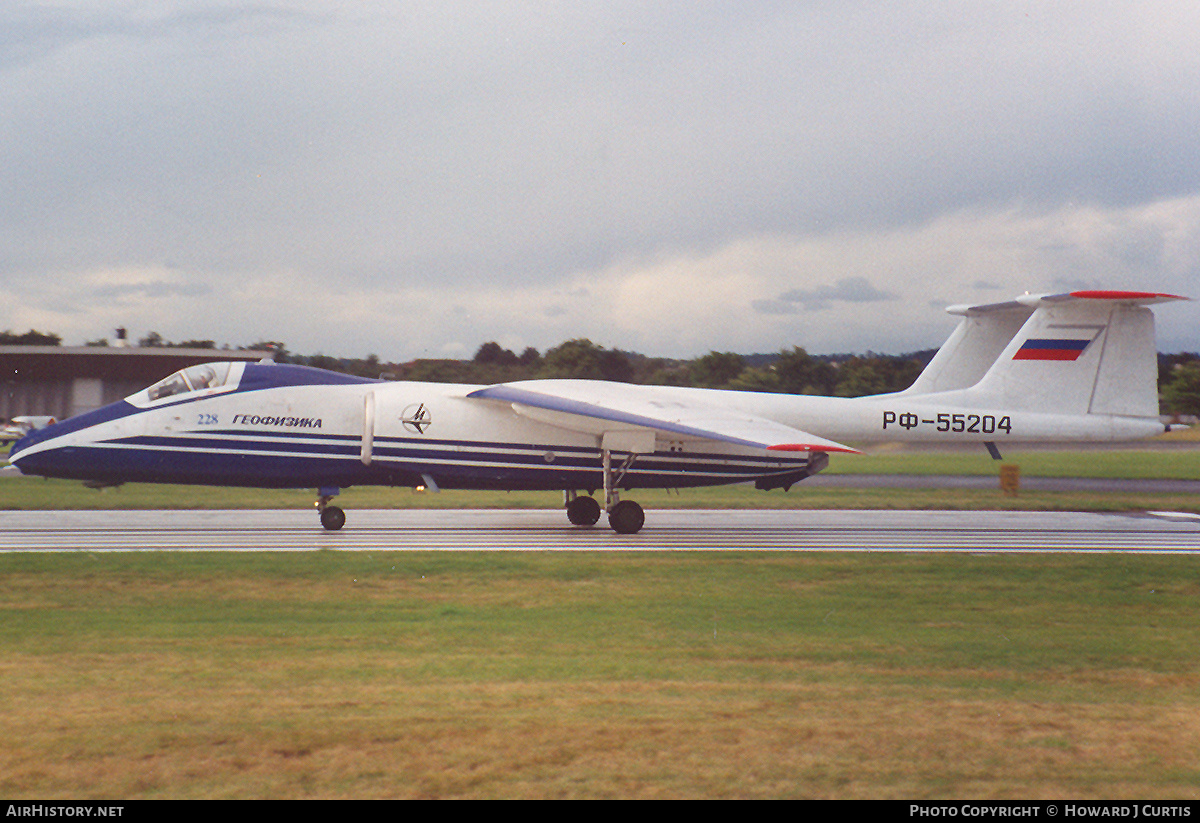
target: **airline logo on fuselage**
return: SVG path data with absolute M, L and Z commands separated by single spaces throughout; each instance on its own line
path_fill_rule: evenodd
M 236 425 L 298 427 L 299 428 L 322 428 L 322 418 L 264 415 L 234 414 L 232 422 Z
M 428 408 L 422 403 L 412 404 L 405 408 L 401 416 L 401 420 L 405 429 L 412 432 L 420 434 L 424 434 L 426 429 L 431 423 L 431 416 Z

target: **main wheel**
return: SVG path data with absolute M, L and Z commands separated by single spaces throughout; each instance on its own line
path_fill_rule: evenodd
M 573 499 L 568 503 L 566 508 L 569 521 L 574 525 L 581 526 L 591 526 L 597 523 L 602 513 L 600 505 L 592 496 L 580 496 Z
M 623 534 L 633 534 L 638 532 L 644 524 L 644 511 L 635 501 L 625 500 L 617 503 L 609 513 L 609 524 L 617 532 Z
M 343 510 L 336 506 L 327 506 L 320 512 L 320 518 L 322 526 L 327 530 L 338 530 L 342 528 L 346 520 L 346 516 Z

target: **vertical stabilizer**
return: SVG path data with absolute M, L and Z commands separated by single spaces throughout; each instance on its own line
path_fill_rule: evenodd
M 913 384 L 901 394 L 923 394 L 968 388 L 976 384 L 984 375 L 1034 311 L 1033 308 L 1014 301 L 1003 303 L 968 306 L 953 306 L 946 309 L 949 313 L 963 316 L 960 323 Z
M 1089 409 L 1089 413 L 1137 416 L 1156 416 L 1159 412 L 1157 378 L 1158 372 L 1154 317 L 1150 309 L 1142 307 L 1126 307 L 1114 311 L 1109 326 L 1106 343 Z
M 1034 310 L 973 388 L 958 393 L 956 401 L 971 405 L 986 404 L 1004 408 L 1062 414 L 1089 414 L 1152 417 L 1158 415 L 1157 368 L 1153 313 L 1144 305 L 1179 298 L 1169 295 L 1126 292 L 1073 292 L 1068 294 L 1027 296 L 1016 301 Z

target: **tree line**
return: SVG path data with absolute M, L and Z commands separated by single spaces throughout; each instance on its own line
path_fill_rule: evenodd
M 880 354 L 815 356 L 796 346 L 775 354 L 743 355 L 730 352 L 712 352 L 692 360 L 651 357 L 642 354 L 606 348 L 584 338 L 567 341 L 542 353 L 530 347 L 518 354 L 493 342 L 484 343 L 470 359 L 420 359 L 400 364 L 383 364 L 373 355 L 361 360 L 317 356 L 306 357 L 276 350 L 276 362 L 291 362 L 354 374 L 400 380 L 489 384 L 518 380 L 559 378 L 592 379 L 643 384 L 843 396 L 847 397 L 901 390 L 912 383 L 934 351 L 898 356 Z
M 262 351 L 277 362 L 299 364 L 365 377 L 432 382 L 489 384 L 529 379 L 556 378 L 600 379 L 631 383 L 850 397 L 899 391 L 909 387 L 937 350 L 933 349 L 900 355 L 874 353 L 813 355 L 797 345 L 777 353 L 748 355 L 713 351 L 693 359 L 658 358 L 601 346 L 580 337 L 541 352 L 531 346 L 518 354 L 493 341 L 482 344 L 471 359 L 419 359 L 404 363 L 384 363 L 374 354 L 361 358 L 294 354 L 280 341 L 260 341 L 236 348 L 242 351 Z M 1200 353 L 1159 354 L 1158 360 L 1160 407 L 1165 414 L 1200 415 Z M 61 345 L 61 336 L 31 330 L 24 333 L 0 332 L 0 345 Z M 137 341 L 139 347 L 218 348 L 213 340 L 167 341 L 155 331 Z M 103 341 L 91 341 L 87 345 L 108 345 Z

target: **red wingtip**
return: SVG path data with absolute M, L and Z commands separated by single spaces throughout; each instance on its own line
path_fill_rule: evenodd
M 849 447 L 839 446 L 804 444 L 779 444 L 767 446 L 767 450 L 785 451 L 836 452 L 858 454 L 864 454 L 860 451 Z

